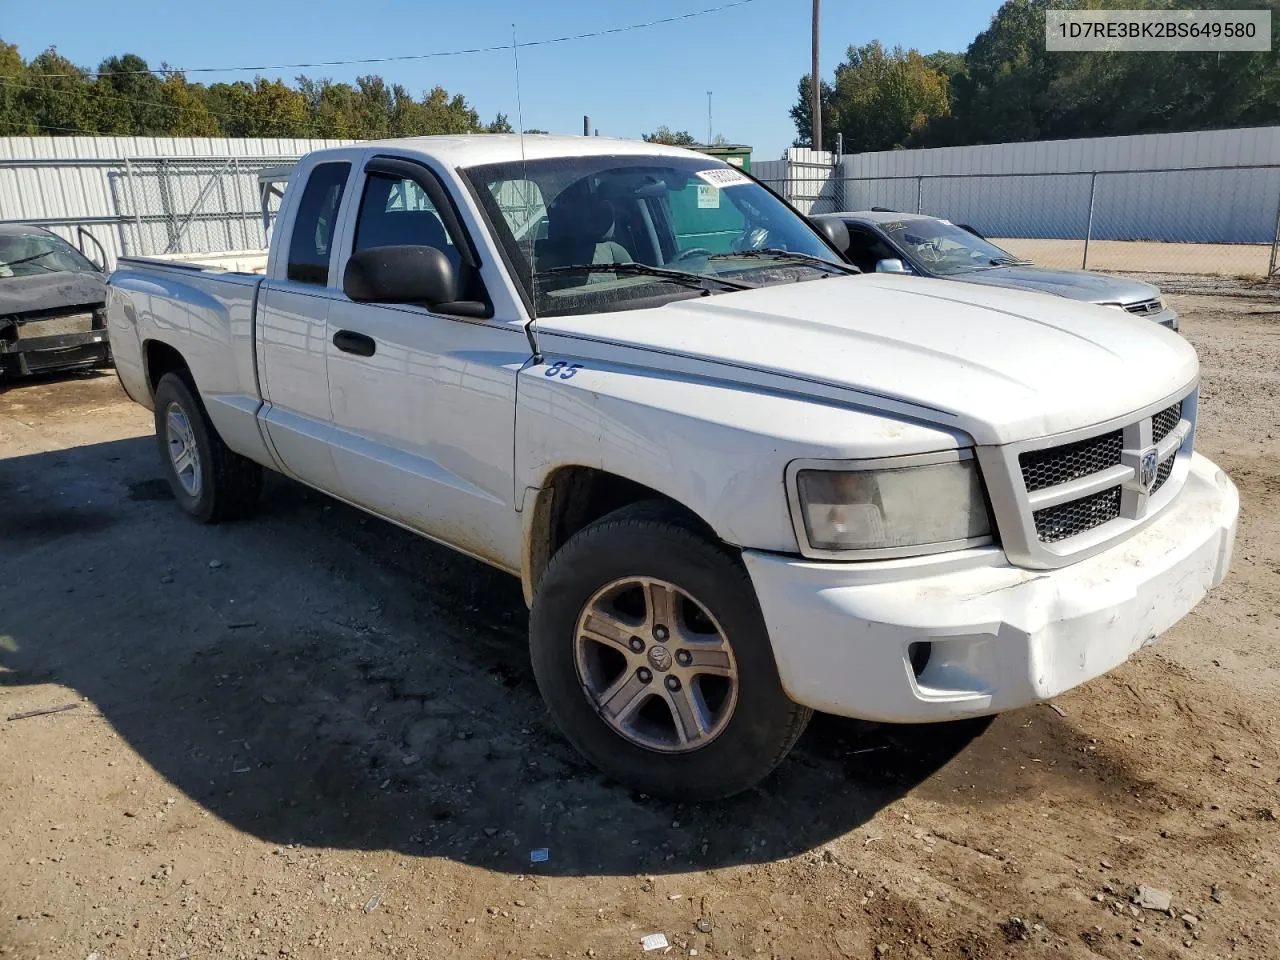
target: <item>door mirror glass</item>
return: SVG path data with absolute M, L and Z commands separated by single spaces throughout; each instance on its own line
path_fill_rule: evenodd
M 350 299 L 357 302 L 396 304 L 416 304 L 431 307 L 452 303 L 456 298 L 456 282 L 452 261 L 439 248 L 423 245 L 373 246 L 353 253 L 348 260 L 343 277 L 343 290 Z
M 902 260 L 897 258 L 888 258 L 877 261 L 875 269 L 877 273 L 893 273 L 904 274 L 909 272 Z

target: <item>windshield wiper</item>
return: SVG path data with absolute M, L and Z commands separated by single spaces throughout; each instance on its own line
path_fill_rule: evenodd
M 1026 265 L 1030 265 L 1032 261 L 1010 257 L 1003 257 L 1001 258 L 991 258 L 989 263 L 993 266 L 1003 266 Z
M 742 290 L 755 289 L 758 285 L 728 279 L 712 274 L 701 274 L 659 267 L 633 262 L 624 263 L 606 263 L 559 266 L 537 271 L 537 276 L 584 273 L 611 273 L 642 276 L 651 276 L 707 290 L 707 284 L 717 284 L 728 290 Z
M 863 273 L 857 267 L 832 261 L 818 256 L 776 248 L 760 248 L 734 252 L 712 254 L 707 260 L 765 257 L 797 260 L 849 274 L 858 274 Z
M 42 252 L 5 263 L 1 265 L 10 267 L 34 261 L 50 255 L 57 251 L 51 248 Z M 42 264 L 36 264 L 45 269 L 51 269 Z M 56 271 L 50 270 L 50 272 L 58 272 Z

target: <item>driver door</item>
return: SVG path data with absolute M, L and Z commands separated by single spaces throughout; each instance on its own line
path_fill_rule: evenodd
M 354 302 L 340 291 L 328 312 L 327 362 L 328 390 L 335 431 L 332 450 L 340 495 L 360 506 L 505 569 L 519 569 L 520 527 L 515 510 L 512 474 L 516 375 L 530 355 L 522 328 L 496 316 L 488 320 L 441 315 L 417 305 Z M 357 184 L 360 203 L 341 256 L 343 267 L 351 252 L 375 247 L 422 245 L 437 247 L 450 259 L 469 298 L 488 300 L 476 266 L 476 256 L 442 183 L 429 169 L 416 163 L 372 159 Z

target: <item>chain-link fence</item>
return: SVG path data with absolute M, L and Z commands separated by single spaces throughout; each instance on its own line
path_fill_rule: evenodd
M 131 159 L 68 159 L 0 160 L 0 223 L 34 223 L 57 232 L 110 267 L 118 257 L 251 250 L 266 247 L 268 228 L 279 201 L 272 197 L 265 218 L 259 188 L 259 174 L 295 163 L 298 157 L 150 157 Z
M 790 163 L 784 177 L 764 180 L 805 214 L 877 210 L 928 214 L 966 225 L 1013 253 L 1042 265 L 1131 273 L 1152 273 L 1260 278 L 1280 274 L 1280 164 L 1183 169 L 1161 168 L 1070 173 L 962 174 L 877 177 L 841 177 L 838 166 Z

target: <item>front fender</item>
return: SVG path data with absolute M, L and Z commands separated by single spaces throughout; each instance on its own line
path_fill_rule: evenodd
M 747 548 L 792 554 L 798 550 L 787 503 L 784 476 L 787 463 L 796 458 L 840 459 L 889 456 L 955 447 L 964 441 L 953 432 L 848 404 L 718 378 L 714 369 L 703 377 L 618 361 L 549 351 L 541 364 L 527 366 L 518 376 L 515 465 L 517 491 L 544 487 L 552 473 L 564 466 L 587 466 L 625 477 L 666 495 L 702 518 L 725 542 Z

